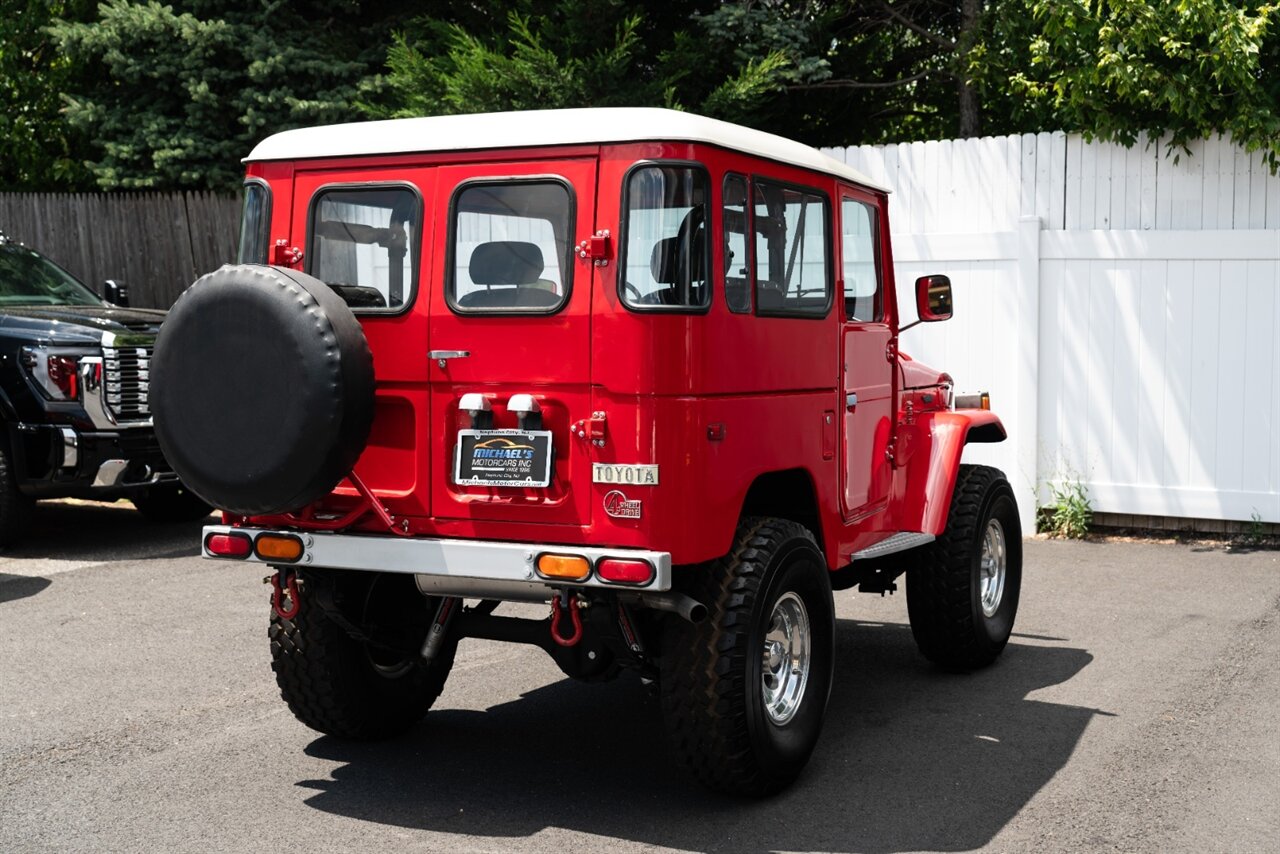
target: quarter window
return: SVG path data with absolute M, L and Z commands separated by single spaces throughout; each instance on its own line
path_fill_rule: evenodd
M 400 309 L 409 303 L 413 286 L 419 240 L 420 204 L 416 193 L 405 187 L 343 188 L 322 191 L 312 205 L 312 245 L 309 262 L 311 274 L 327 283 L 355 309 Z
M 725 297 L 728 308 L 735 313 L 747 313 L 751 312 L 750 265 L 748 231 L 748 191 L 746 179 L 739 175 L 728 175 L 724 180 L 722 207 Z
M 267 186 L 256 181 L 245 183 L 245 192 L 238 255 L 238 264 L 267 264 L 270 217 L 270 198 Z
M 709 182 L 704 169 L 690 166 L 653 166 L 635 168 L 627 178 L 623 246 L 619 287 L 625 304 L 637 310 L 698 310 L 710 305 L 708 224 Z
M 460 313 L 554 313 L 565 303 L 571 286 L 572 199 L 568 187 L 557 181 L 468 184 L 455 196 L 452 230 L 453 238 L 448 296 L 451 308 Z
M 817 192 L 756 181 L 754 187 L 754 212 L 756 288 L 756 307 L 759 314 L 817 317 L 826 317 L 830 306 L 831 280 L 829 265 L 829 234 L 826 198 Z
M 873 206 L 845 197 L 842 201 L 842 245 L 845 311 L 847 320 L 864 321 L 878 321 L 883 319 L 883 312 L 879 268 L 876 248 L 877 242 L 876 211 Z

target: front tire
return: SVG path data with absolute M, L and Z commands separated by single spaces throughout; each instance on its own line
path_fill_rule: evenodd
M 297 719 L 321 733 L 354 740 L 380 740 L 400 734 L 422 719 L 442 691 L 456 653 L 457 636 L 447 639 L 430 667 L 418 654 L 436 601 L 420 596 L 410 576 L 319 570 L 299 570 L 300 608 L 294 619 L 285 619 L 273 611 L 269 628 L 273 670 L 282 696 Z
M 922 550 L 921 558 L 908 569 L 906 592 L 911 629 L 919 650 L 927 658 L 945 669 L 965 671 L 987 666 L 1001 654 L 1011 634 L 1019 601 L 1022 570 L 1022 547 L 1020 522 L 1012 488 L 999 470 L 990 467 L 961 465 L 944 534 Z
M 826 562 L 810 531 L 797 523 L 781 519 L 749 518 L 740 523 L 730 555 L 690 570 L 690 594 L 707 606 L 709 616 L 698 624 L 672 618 L 664 628 L 661 667 L 662 708 L 669 741 L 679 761 L 709 788 L 732 794 L 758 796 L 778 791 L 798 777 L 818 740 L 833 678 L 834 608 Z
M 7 442 L 0 438 L 0 548 L 12 545 L 19 541 L 27 533 L 33 514 L 35 501 L 19 491 L 11 454 Z

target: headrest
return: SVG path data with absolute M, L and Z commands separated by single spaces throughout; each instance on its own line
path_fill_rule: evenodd
M 472 282 L 478 285 L 523 285 L 537 283 L 544 269 L 544 259 L 540 248 L 536 244 L 518 241 L 495 241 L 478 245 L 472 253 L 469 264 L 469 272 Z
M 704 281 L 705 248 L 703 239 L 695 239 L 689 247 L 690 256 L 687 260 L 681 257 L 679 236 L 658 240 L 652 250 L 650 268 L 654 281 L 661 284 L 676 285 Z

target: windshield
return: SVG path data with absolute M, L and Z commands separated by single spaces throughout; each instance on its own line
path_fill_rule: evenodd
M 52 262 L 30 249 L 10 243 L 0 243 L 0 305 L 45 305 L 102 306 L 101 300 L 77 280 Z

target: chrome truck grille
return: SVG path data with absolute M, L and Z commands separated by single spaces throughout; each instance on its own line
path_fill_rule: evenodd
M 152 347 L 121 347 L 104 347 L 105 402 L 118 422 L 148 420 L 151 416 L 149 404 L 149 371 Z

